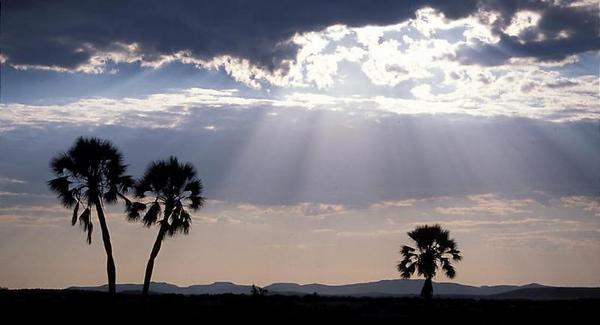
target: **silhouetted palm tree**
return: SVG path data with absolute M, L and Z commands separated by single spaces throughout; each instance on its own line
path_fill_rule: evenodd
M 425 276 L 425 282 L 421 292 L 421 296 L 427 299 L 431 299 L 433 291 L 432 280 L 435 277 L 437 270 L 441 267 L 447 277 L 453 279 L 456 273 L 451 261 L 460 261 L 462 257 L 455 241 L 449 237 L 449 231 L 436 224 L 432 226 L 425 225 L 416 227 L 413 231 L 408 232 L 408 236 L 416 243 L 416 248 L 403 245 L 400 252 L 404 259 L 396 266 L 402 278 L 409 279 L 415 272 L 420 276 Z
M 92 209 L 95 208 L 97 216 L 101 229 L 102 237 L 107 257 L 107 269 L 109 293 L 113 295 L 116 291 L 116 270 L 112 252 L 112 246 L 103 207 L 103 203 L 114 203 L 131 187 L 133 182 L 130 176 L 125 175 L 126 167 L 123 162 L 122 154 L 108 141 L 95 138 L 86 138 L 80 137 L 70 149 L 66 152 L 59 154 L 51 160 L 51 169 L 56 177 L 48 182 L 49 188 L 56 193 L 66 208 L 73 208 L 72 225 L 76 224 L 78 220 L 83 229 L 87 234 L 87 241 L 90 245 L 93 227 L 92 216 Z M 81 208 L 85 209 L 79 214 Z
M 186 207 L 194 211 L 200 209 L 204 203 L 201 180 L 197 178 L 195 169 L 190 163 L 180 164 L 176 157 L 171 157 L 167 160 L 152 162 L 142 177 L 135 185 L 135 195 L 139 198 L 145 198 L 147 193 L 151 193 L 152 201 L 147 203 L 135 202 L 128 202 L 128 217 L 132 220 L 139 220 L 140 212 L 149 206 L 148 210 L 145 215 L 141 218 L 145 226 L 149 227 L 159 223 L 160 227 L 147 264 L 144 281 L 143 294 L 148 294 L 154 263 L 165 235 L 172 236 L 178 233 L 188 234 L 191 223 L 191 215 L 186 211 Z M 162 219 L 158 218 L 162 215 Z

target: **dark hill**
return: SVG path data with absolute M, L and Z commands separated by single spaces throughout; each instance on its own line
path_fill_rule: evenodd
M 295 283 L 275 283 L 265 287 L 271 294 L 294 295 L 307 295 L 315 293 L 319 295 L 332 296 L 375 297 L 400 296 L 410 296 L 419 295 L 424 280 L 397 280 L 389 280 L 341 285 L 307 284 L 303 285 Z M 235 294 L 249 294 L 251 290 L 251 285 L 240 285 L 229 282 L 216 282 L 211 284 L 182 287 L 173 284 L 152 282 L 150 289 L 155 294 L 182 294 L 187 295 L 220 294 L 228 293 Z M 527 289 L 546 288 L 538 284 L 532 284 L 524 286 L 507 285 L 489 286 L 472 286 L 454 283 L 434 283 L 434 291 L 437 296 L 458 297 L 480 297 L 512 292 L 519 289 Z M 118 284 L 117 291 L 123 293 L 133 293 L 141 291 L 141 284 Z M 70 287 L 68 290 L 107 291 L 106 285 L 94 287 Z
M 561 300 L 584 299 L 600 299 L 600 288 L 574 287 L 539 287 L 535 288 L 523 288 L 511 291 L 501 293 L 490 296 L 490 298 L 499 299 L 517 299 L 540 300 Z

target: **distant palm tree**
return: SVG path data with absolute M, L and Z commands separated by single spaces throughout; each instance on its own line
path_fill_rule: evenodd
M 426 225 L 417 227 L 412 231 L 408 232 L 408 236 L 416 243 L 416 248 L 403 245 L 400 252 L 404 259 L 396 266 L 402 278 L 409 279 L 415 272 L 420 276 L 425 276 L 425 282 L 421 292 L 421 296 L 427 299 L 431 299 L 433 291 L 432 280 L 434 278 L 439 267 L 443 270 L 446 276 L 451 279 L 455 277 L 456 273 L 451 261 L 460 261 L 462 257 L 455 241 L 449 238 L 449 231 L 436 224 L 432 226 Z
M 148 192 L 153 200 L 147 203 L 137 202 L 129 202 L 127 211 L 130 220 L 140 220 L 140 212 L 149 207 L 145 215 L 141 218 L 145 226 L 149 227 L 158 223 L 160 227 L 146 267 L 143 290 L 144 295 L 148 294 L 154 263 L 161 247 L 162 242 L 166 235 L 173 236 L 178 233 L 188 234 L 192 220 L 190 214 L 186 211 L 186 207 L 194 211 L 200 209 L 204 204 L 204 199 L 201 195 L 203 189 L 201 180 L 197 178 L 195 169 L 190 163 L 180 164 L 176 157 L 171 157 L 167 160 L 157 161 L 150 164 L 142 178 L 135 185 L 135 196 L 141 199 L 145 198 Z M 162 215 L 162 219 L 158 218 Z
M 118 149 L 108 141 L 95 138 L 88 138 L 80 137 L 70 149 L 66 152 L 59 154 L 50 161 L 51 169 L 56 177 L 48 182 L 49 188 L 56 193 L 66 208 L 73 208 L 72 225 L 76 224 L 78 220 L 83 229 L 87 234 L 87 241 L 90 245 L 93 227 L 92 218 L 92 208 L 95 208 L 97 216 L 101 229 L 102 237 L 107 257 L 107 269 L 109 293 L 116 294 L 116 270 L 112 252 L 112 246 L 103 207 L 104 203 L 114 203 L 131 187 L 133 182 L 130 176 L 125 175 L 126 167 L 123 162 L 122 156 Z M 85 209 L 79 216 L 78 212 L 81 208 Z

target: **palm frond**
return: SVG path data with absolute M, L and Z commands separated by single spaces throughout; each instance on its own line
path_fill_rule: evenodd
M 404 246 L 401 247 L 400 253 L 405 257 L 409 257 L 416 256 L 416 254 L 414 254 L 415 249 L 409 246 L 404 245 Z
M 404 260 L 397 264 L 397 268 L 400 273 L 401 273 L 401 277 L 407 279 L 409 278 L 415 273 L 417 264 L 416 261 L 414 261 L 410 259 L 404 259 Z
M 90 244 L 91 244 L 92 240 L 92 234 L 93 228 L 93 224 L 90 223 L 88 226 L 87 231 L 87 243 Z
M 58 177 L 47 182 L 50 189 L 57 194 L 61 202 L 66 208 L 70 208 L 77 202 L 74 191 L 70 187 L 71 183 L 66 175 L 62 177 Z
M 91 211 L 89 207 L 86 207 L 86 208 L 83 212 L 79 217 L 79 220 L 80 224 L 84 231 L 88 233 L 87 240 L 88 244 L 91 244 L 91 233 L 93 228 L 91 220 Z
M 73 161 L 70 156 L 66 153 L 61 153 L 52 159 L 50 163 L 50 166 L 55 175 L 61 176 L 65 174 L 65 171 L 70 171 L 74 170 L 74 165 Z
M 139 202 L 130 202 L 126 205 L 127 218 L 131 221 L 135 221 L 139 220 L 140 216 L 140 212 L 146 209 L 147 205 L 143 203 Z
M 78 214 L 79 207 L 79 203 L 78 201 L 74 208 L 72 216 L 72 218 L 71 222 L 72 226 L 75 226 L 76 222 L 77 224 Z
M 146 174 L 139 182 L 135 182 L 133 186 L 134 194 L 136 197 L 140 198 L 144 198 L 146 192 L 151 191 L 151 187 L 147 178 Z
M 110 184 L 112 185 L 109 185 L 108 191 L 104 192 L 103 196 L 103 200 L 108 203 L 113 203 L 117 201 L 118 193 L 119 193 L 116 185 L 114 184 Z
M 134 181 L 132 177 L 129 175 L 118 176 L 117 181 L 119 193 L 127 193 L 132 189 L 134 185 Z
M 202 192 L 203 187 L 201 181 L 196 179 L 193 179 L 193 180 L 187 183 L 183 190 L 183 191 L 187 191 L 191 192 L 191 195 L 196 196 L 196 195 L 200 195 Z
M 203 207 L 205 203 L 205 198 L 201 196 L 191 196 L 190 198 L 189 196 L 190 205 L 189 203 L 188 207 L 193 210 L 197 210 Z
M 449 251 L 449 254 L 451 254 L 453 260 L 456 261 L 460 261 L 462 260 L 462 256 L 460 251 L 456 249 Z
M 161 214 L 161 208 L 159 203 L 157 202 L 153 202 L 147 212 L 142 219 L 144 225 L 148 227 L 156 223 L 160 214 Z
M 456 273 L 455 269 L 451 264 L 449 260 L 445 258 L 442 258 L 441 261 L 442 269 L 445 273 L 446 276 L 451 279 L 455 277 Z
M 187 235 L 188 233 L 189 235 L 189 230 L 191 226 L 192 222 L 192 218 L 190 214 L 184 209 L 183 208 L 180 216 L 181 218 L 181 227 L 183 234 Z
M 132 203 L 132 201 L 128 198 L 125 196 L 123 192 L 117 192 L 118 197 L 119 197 L 125 202 L 126 208 L 127 209 Z
M 170 206 L 166 206 L 165 212 L 168 207 L 169 211 L 169 220 L 165 220 L 168 232 L 167 232 L 169 236 L 172 236 L 178 232 L 180 230 L 177 228 L 181 227 L 181 220 L 180 216 L 182 211 L 182 207 L 181 202 L 178 202 L 175 207 L 171 208 Z
M 191 226 L 192 220 L 191 216 L 185 209 L 181 208 L 182 209 L 176 209 L 176 214 L 174 213 L 175 216 L 172 220 L 171 224 L 169 225 L 168 232 L 169 236 L 174 236 L 175 234 L 182 233 L 186 235 L 189 234 L 189 230 Z

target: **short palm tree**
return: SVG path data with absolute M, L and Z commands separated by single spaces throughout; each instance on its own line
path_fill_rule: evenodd
M 151 197 L 150 202 L 129 202 L 127 210 L 129 219 L 134 220 L 141 219 L 145 226 L 149 227 L 155 224 L 160 224 L 158 233 L 147 264 L 144 281 L 143 294 L 148 295 L 151 278 L 155 260 L 160 250 L 162 242 L 166 236 L 173 236 L 178 233 L 188 234 L 192 220 L 187 208 L 193 211 L 200 209 L 204 204 L 204 199 L 202 195 L 202 185 L 201 180 L 197 178 L 195 169 L 190 163 L 180 164 L 175 156 L 165 160 L 152 162 L 141 179 L 134 185 L 136 197 L 140 199 Z M 147 209 L 147 213 L 141 218 L 140 212 Z
M 133 182 L 130 176 L 125 175 L 126 167 L 123 162 L 122 156 L 118 149 L 108 141 L 95 138 L 86 138 L 80 137 L 70 149 L 66 152 L 59 154 L 51 160 L 51 169 L 56 177 L 48 182 L 49 188 L 57 194 L 63 205 L 67 208 L 73 208 L 72 225 L 76 224 L 78 220 L 83 229 L 87 234 L 87 243 L 91 244 L 93 227 L 92 214 L 94 208 L 100 225 L 103 242 L 107 257 L 107 269 L 109 293 L 116 294 L 116 269 L 112 253 L 112 246 L 109 232 L 104 212 L 104 203 L 114 203 L 131 187 Z M 78 214 L 82 208 L 83 212 Z
M 397 264 L 397 268 L 400 273 L 402 278 L 409 279 L 415 272 L 420 276 L 425 276 L 425 281 L 421 292 L 421 296 L 427 299 L 431 299 L 433 291 L 432 280 L 436 275 L 437 270 L 441 267 L 447 277 L 451 279 L 455 277 L 456 272 L 452 264 L 453 261 L 460 261 L 462 257 L 455 241 L 449 237 L 449 231 L 436 224 L 432 226 L 426 225 L 417 227 L 412 231 L 408 232 L 408 236 L 415 242 L 416 248 L 408 246 L 402 246 L 400 252 L 403 258 L 403 260 Z

